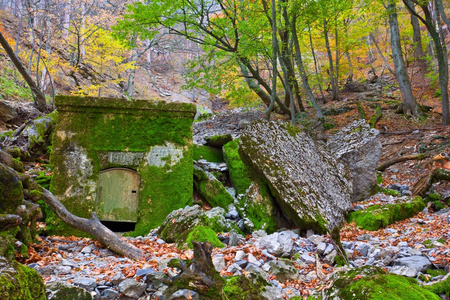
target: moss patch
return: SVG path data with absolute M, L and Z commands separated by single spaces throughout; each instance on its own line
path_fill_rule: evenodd
M 210 242 L 214 247 L 218 247 L 220 248 L 224 247 L 223 243 L 219 240 L 216 234 L 211 228 L 204 226 L 199 226 L 197 227 L 196 227 L 189 233 L 187 237 L 186 242 L 189 248 L 193 249 L 192 241 L 203 242 Z
M 247 300 L 257 300 L 261 299 L 261 292 L 265 291 L 265 286 L 269 285 L 263 278 L 252 273 L 248 279 L 245 275 L 239 276 L 234 276 L 228 279 L 226 285 L 223 290 L 226 299 Z
M 234 201 L 233 197 L 228 193 L 222 183 L 216 179 L 213 175 L 209 175 L 204 171 L 200 168 L 194 168 L 194 183 L 197 190 L 205 199 L 210 204 L 214 207 L 217 206 L 227 209 L 228 205 L 233 203 Z
M 230 142 L 223 146 L 223 151 L 225 162 L 227 163 L 229 170 L 230 178 L 234 187 L 236 190 L 237 194 L 245 194 L 246 191 L 250 186 L 252 182 L 249 172 L 247 168 L 243 162 L 238 152 L 239 148 L 239 139 Z
M 202 145 L 194 145 L 193 148 L 193 158 L 196 162 L 200 159 L 204 159 L 209 162 L 213 162 L 217 163 L 224 162 L 224 158 L 221 149 L 219 149 Z
M 360 300 L 373 299 L 382 300 L 386 299 L 399 300 L 405 299 L 412 300 L 426 299 L 433 300 L 439 300 L 440 297 L 424 288 L 420 287 L 416 280 L 393 274 L 390 274 L 377 267 L 368 266 L 360 269 L 352 269 L 345 272 L 341 272 L 336 275 L 336 280 L 331 288 L 326 291 L 326 296 L 331 299 L 335 298 L 345 300 L 362 299 Z
M 0 213 L 12 214 L 15 213 L 17 207 L 22 203 L 23 197 L 23 187 L 21 181 L 17 178 L 13 172 L 4 165 L 0 164 L 0 196 L 1 194 L 0 203 Z
M 36 270 L 16 262 L 10 262 L 11 266 L 14 270 L 8 268 L 4 270 L 0 270 L 0 299 L 17 300 L 43 300 L 47 299 L 45 286 L 42 279 Z
M 347 220 L 349 223 L 356 222 L 357 226 L 363 229 L 374 231 L 393 223 L 411 217 L 418 212 L 422 211 L 426 207 L 421 197 L 417 197 L 408 202 L 403 202 L 394 204 L 380 205 L 374 205 L 364 210 L 355 211 L 348 214 Z

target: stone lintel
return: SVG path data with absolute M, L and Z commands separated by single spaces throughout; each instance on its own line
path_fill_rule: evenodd
M 59 95 L 55 97 L 55 103 L 58 111 L 77 112 L 106 112 L 132 114 L 143 114 L 163 112 L 172 113 L 176 115 L 193 119 L 196 112 L 196 108 L 195 104 L 187 103 L 182 103 L 166 102 L 156 98 L 153 100 L 130 100 L 119 98 L 91 97 L 69 96 Z

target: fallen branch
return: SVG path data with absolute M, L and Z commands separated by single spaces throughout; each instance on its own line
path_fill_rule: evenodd
M 137 260 L 143 259 L 143 251 L 126 242 L 117 235 L 102 224 L 98 219 L 94 211 L 92 214 L 90 219 L 81 218 L 70 213 L 65 207 L 52 193 L 45 189 L 43 189 L 44 202 L 49 205 L 51 209 L 55 212 L 60 219 L 74 228 L 83 231 L 92 235 L 111 250 L 121 255 Z
M 447 144 L 442 145 L 435 149 L 428 152 L 421 153 L 402 156 L 394 158 L 386 162 L 379 166 L 377 170 L 382 172 L 383 171 L 387 168 L 395 164 L 406 161 L 411 160 L 422 160 L 429 157 L 441 152 L 441 150 L 449 146 L 450 144 L 450 143 L 445 143 Z
M 390 160 L 386 162 L 379 166 L 377 170 L 382 172 L 383 171 L 387 168 L 395 164 L 406 161 L 411 160 L 422 160 L 426 158 L 431 156 L 433 153 L 429 152 L 427 153 L 423 153 L 408 155 L 397 157 Z

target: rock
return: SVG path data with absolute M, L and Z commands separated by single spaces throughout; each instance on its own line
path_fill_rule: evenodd
M 120 283 L 119 286 L 119 292 L 124 294 L 124 295 L 133 299 L 138 299 L 144 292 L 147 286 L 146 284 L 137 281 L 132 279 L 126 279 Z
M 225 269 L 226 269 L 226 263 L 224 258 L 223 255 L 215 255 L 212 260 L 214 265 L 215 269 L 219 272 Z
M 390 269 L 389 271 L 394 274 L 395 274 L 412 278 L 414 278 L 416 277 L 418 273 L 416 269 L 414 268 L 409 267 L 405 266 L 395 266 L 391 268 Z
M 361 253 L 362 256 L 367 256 L 369 252 L 372 248 L 372 246 L 368 244 L 363 243 L 359 243 L 355 248 L 356 251 L 360 253 Z
M 91 294 L 83 288 L 75 286 L 66 282 L 59 281 L 52 283 L 47 286 L 48 295 L 48 299 L 51 300 L 71 299 L 76 300 L 92 300 L 93 298 Z M 113 298 L 107 298 L 110 299 L 115 299 Z
M 184 289 L 180 289 L 167 298 L 169 300 L 195 300 L 199 299 L 199 295 L 197 292 L 190 290 Z
M 351 208 L 351 198 L 352 184 L 349 178 L 346 168 L 318 146 L 313 139 L 299 129 L 285 123 L 260 120 L 252 123 L 243 131 L 239 146 L 239 152 L 244 163 L 267 182 L 274 197 L 287 219 L 295 225 L 304 229 L 313 229 L 319 233 L 332 232 L 343 224 L 346 214 Z
M 382 148 L 380 140 L 379 131 L 370 127 L 363 119 L 352 123 L 330 138 L 327 143 L 327 148 L 336 158 L 342 162 L 349 168 L 351 177 L 353 184 L 352 202 L 360 201 L 366 198 L 375 192 L 377 187 L 377 175 L 376 173 L 378 166 Z
M 314 256 L 309 255 L 309 253 L 305 253 L 300 256 L 301 260 L 308 264 L 315 264 L 316 262 L 316 260 Z
M 235 261 L 241 260 L 245 258 L 246 255 L 244 251 L 240 250 L 236 252 L 235 257 Z
M 116 291 L 112 289 L 109 288 L 104 290 L 103 289 L 102 296 L 109 300 L 111 299 L 112 300 L 118 299 L 120 294 Z
M 270 268 L 269 272 L 273 275 L 275 275 L 277 280 L 281 282 L 296 280 L 299 278 L 298 270 L 294 267 L 293 263 L 287 260 L 274 260 L 267 263 L 270 267 Z
M 224 145 L 233 140 L 231 134 L 224 134 L 222 135 L 217 135 L 209 137 L 205 137 L 206 145 L 212 147 L 218 148 L 221 149 Z
M 229 142 L 223 146 L 223 153 L 224 159 L 227 164 L 229 169 L 230 179 L 235 189 L 238 194 L 245 194 L 246 190 L 249 188 L 252 183 L 252 179 L 251 178 L 248 170 L 241 158 L 238 151 L 239 145 L 239 140 L 234 140 Z
M 252 232 L 256 230 L 264 230 L 270 233 L 274 232 L 279 227 L 278 224 L 282 222 L 277 219 L 277 212 L 267 186 L 260 181 L 253 181 L 245 193 L 245 194 L 238 197 L 237 205 L 242 214 L 251 221 L 250 226 L 245 226 L 248 232 Z
M 240 245 L 244 243 L 245 241 L 245 237 L 240 234 L 236 233 L 233 229 L 229 234 L 229 246 L 231 247 Z
M 124 275 L 120 272 L 118 272 L 114 274 L 111 278 L 111 283 L 115 285 L 119 285 L 122 281 L 126 279 Z
M 281 290 L 282 294 L 286 295 L 289 299 L 293 297 L 299 297 L 299 299 L 301 295 L 300 291 L 292 287 L 287 287 Z
M 323 241 L 324 237 L 320 235 L 312 235 L 307 238 L 307 239 L 311 242 L 316 246 L 320 244 Z
M 345 300 L 356 299 L 429 299 L 437 300 L 441 298 L 433 293 L 419 286 L 417 282 L 395 274 L 391 274 L 379 268 L 371 266 L 366 266 L 361 268 L 344 270 L 333 275 L 334 282 L 330 289 L 325 291 L 325 295 L 327 299 L 341 299 Z
M 7 122 L 12 120 L 17 117 L 17 112 L 13 102 L 3 100 L 1 101 L 0 102 L 0 120 L 4 122 Z
M 256 230 L 258 231 L 254 231 L 252 234 L 252 236 L 256 239 L 260 238 L 265 237 L 267 236 L 267 232 L 264 230 Z
M 200 120 L 205 119 L 213 115 L 213 113 L 211 109 L 205 106 L 197 105 L 197 108 L 196 113 L 194 119 L 195 120 Z
M 72 283 L 73 283 L 73 285 L 80 287 L 90 292 L 94 290 L 97 285 L 97 283 L 95 279 L 93 278 L 82 277 L 78 278 L 75 278 Z
M 184 209 L 179 209 L 172 212 L 168 215 L 163 223 L 159 228 L 158 233 L 163 240 L 170 243 L 177 243 L 184 242 L 190 232 L 204 220 L 205 214 L 203 210 L 197 205 L 192 206 Z
M 147 276 L 145 275 L 150 274 L 156 271 L 153 269 L 138 269 L 136 272 L 135 276 Z
M 318 244 L 316 250 L 319 255 L 323 255 L 327 247 L 327 244 L 324 242 L 322 242 Z
M 92 252 L 92 250 L 90 246 L 85 246 L 81 251 L 81 253 L 86 254 L 88 254 Z
M 213 206 L 219 206 L 226 209 L 228 205 L 234 203 L 234 199 L 227 191 L 221 182 L 211 173 L 202 169 L 194 164 L 194 184 L 198 192 L 204 197 L 206 201 Z
M 298 235 L 291 231 L 284 231 L 282 232 L 276 232 L 270 235 L 261 238 L 255 242 L 255 246 L 267 249 L 268 252 L 276 256 L 280 256 L 284 254 L 288 255 L 292 253 L 293 248 L 294 244 L 293 239 L 298 238 Z
M 336 250 L 332 250 L 330 253 L 325 256 L 323 260 L 325 260 L 323 261 L 330 265 L 334 264 L 336 256 L 337 256 L 337 254 Z
M 43 300 L 47 299 L 45 286 L 43 281 L 36 270 L 14 261 L 9 261 L 4 257 L 0 256 L 0 299 L 9 299 L 32 300 Z
M 394 260 L 394 264 L 396 265 L 405 266 L 411 268 L 413 268 L 418 272 L 426 273 L 427 269 L 429 269 L 433 267 L 433 265 L 429 259 L 427 257 L 423 256 L 411 256 L 409 257 L 404 257 Z
M 22 184 L 15 174 L 9 168 L 4 165 L 0 163 L 0 195 L 2 196 L 0 199 L 0 214 L 15 214 L 17 207 L 22 203 L 23 197 L 23 189 Z M 1 252 L 0 255 L 4 255 Z

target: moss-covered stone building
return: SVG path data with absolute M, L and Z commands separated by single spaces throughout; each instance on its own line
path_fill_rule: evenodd
M 101 221 L 135 223 L 135 229 L 132 235 L 145 235 L 152 228 L 159 226 L 171 211 L 186 206 L 192 202 L 193 177 L 192 151 L 192 124 L 196 109 L 193 104 L 156 101 L 64 96 L 57 96 L 55 100 L 58 112 L 56 129 L 54 134 L 51 161 L 54 173 L 51 186 L 51 190 L 70 212 L 80 217 L 89 218 L 94 210 Z M 81 234 L 56 219 L 50 225 L 52 233 L 67 234 Z

